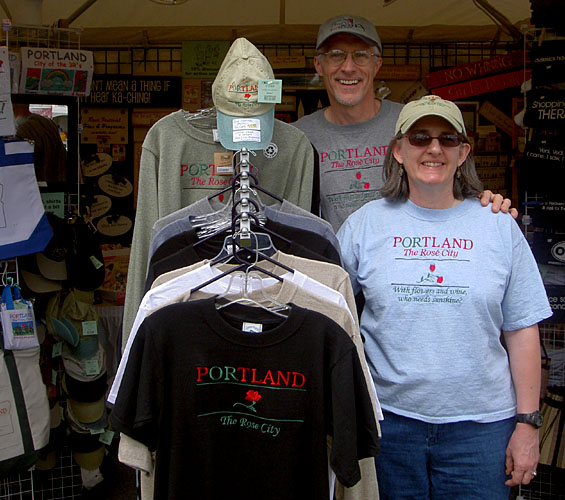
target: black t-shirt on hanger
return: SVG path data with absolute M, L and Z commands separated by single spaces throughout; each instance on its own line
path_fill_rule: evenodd
M 376 425 L 367 388 L 354 344 L 337 324 L 322 314 L 292 305 L 287 319 L 280 319 L 263 310 L 238 304 L 218 311 L 213 298 L 171 305 L 155 312 L 143 322 L 133 344 L 126 370 L 111 417 L 113 427 L 156 451 L 155 500 L 172 500 L 185 498 L 188 491 L 193 498 L 242 500 L 252 498 L 275 500 L 319 500 L 329 498 L 327 435 L 333 436 L 330 463 L 339 480 L 346 486 L 353 486 L 360 478 L 358 459 L 378 454 Z M 252 322 L 254 326 L 244 328 L 261 332 L 242 331 L 244 322 Z

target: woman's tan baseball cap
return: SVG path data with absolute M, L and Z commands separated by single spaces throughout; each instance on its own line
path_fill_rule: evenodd
M 400 112 L 395 129 L 395 136 L 400 132 L 404 134 L 420 119 L 426 116 L 439 116 L 449 122 L 455 129 L 459 133 L 466 134 L 464 122 L 461 111 L 455 103 L 434 95 L 427 95 L 418 100 L 407 103 Z

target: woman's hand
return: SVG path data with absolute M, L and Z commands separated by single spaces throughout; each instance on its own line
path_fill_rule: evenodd
M 527 485 L 536 476 L 531 472 L 536 472 L 539 459 L 539 434 L 538 429 L 527 423 L 517 423 L 506 450 L 506 459 L 505 464 L 506 474 L 513 476 L 504 483 L 512 487 L 520 484 Z

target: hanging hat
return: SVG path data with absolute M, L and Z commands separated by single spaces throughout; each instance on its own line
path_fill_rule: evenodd
M 105 370 L 100 376 L 93 380 L 87 381 L 78 380 L 69 373 L 63 373 L 62 386 L 65 393 L 73 399 L 80 402 L 90 402 L 98 400 L 105 395 L 108 386 L 107 381 L 107 373 Z
M 212 94 L 217 113 L 217 124 L 218 134 L 221 144 L 228 150 L 238 150 L 244 147 L 250 150 L 258 150 L 266 148 L 271 142 L 274 124 L 274 104 L 258 102 L 258 80 L 263 79 L 274 79 L 274 73 L 266 57 L 252 44 L 246 38 L 238 38 L 231 46 L 212 85 Z
M 63 317 L 60 321 L 55 318 L 51 318 L 56 332 L 59 337 L 66 342 L 71 356 L 78 360 L 86 360 L 95 356 L 98 350 L 98 339 L 97 335 L 82 337 L 80 337 L 76 329 L 70 321 Z
M 72 413 L 74 419 L 82 424 L 92 424 L 99 421 L 105 415 L 105 402 L 103 397 L 95 401 L 89 402 L 80 402 L 69 397 L 67 401 L 68 408 Z
M 105 429 L 108 425 L 108 412 L 104 409 L 101 417 L 93 422 L 81 422 L 79 418 L 75 414 L 73 410 L 73 406 L 71 404 L 67 404 L 67 407 L 65 411 L 65 416 L 67 421 L 72 428 L 77 432 L 89 432 L 96 430 Z
M 105 452 L 105 446 L 99 439 L 99 434 L 83 433 L 79 433 L 71 429 L 69 435 L 69 440 L 74 459 L 81 468 L 89 470 L 97 469 L 102 463 Z
M 67 280 L 67 268 L 66 257 L 70 249 L 72 238 L 72 234 L 66 221 L 56 216 L 55 214 L 47 212 L 46 215 L 53 232 L 53 236 L 43 251 L 36 254 L 37 264 L 40 272 L 43 277 L 52 280 Z
M 51 280 L 46 278 L 40 273 L 35 254 L 18 257 L 18 262 L 23 286 L 33 294 L 54 292 L 62 289 L 62 282 L 57 280 Z
M 104 376 L 106 372 L 106 357 L 104 348 L 100 345 L 93 356 L 90 358 L 81 360 L 73 356 L 67 343 L 63 343 L 62 357 L 64 366 L 66 373 L 68 373 L 75 379 L 85 382 L 90 382 Z M 97 366 L 99 371 L 96 373 L 92 366 Z
M 67 257 L 68 281 L 69 286 L 82 291 L 93 291 L 101 286 L 105 277 L 105 271 L 102 251 L 94 233 L 90 229 L 81 217 L 77 217 L 70 226 L 72 234 L 72 241 L 70 250 Z

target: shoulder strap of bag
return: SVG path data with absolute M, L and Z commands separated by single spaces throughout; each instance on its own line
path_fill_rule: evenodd
M 21 434 L 24 451 L 25 454 L 34 452 L 33 439 L 22 387 L 13 351 L 9 350 L 4 350 L 4 358 L 10 380 L 12 390 L 17 411 Z M 3 349 L 3 339 L 0 334 L 0 341 Z

